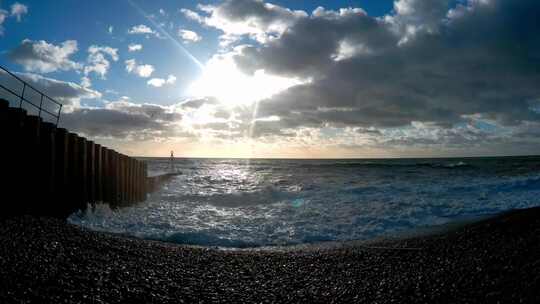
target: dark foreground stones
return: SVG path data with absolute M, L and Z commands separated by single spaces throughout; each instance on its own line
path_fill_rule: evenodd
M 58 220 L 46 218 L 24 217 L 0 220 L 0 303 L 34 302 L 39 303 L 197 303 L 201 302 L 256 303 L 421 303 L 453 303 L 457 302 L 480 303 L 540 303 L 540 207 L 510 213 L 442 234 L 396 241 L 345 244 L 336 248 L 316 247 L 300 250 L 256 250 L 228 251 L 180 246 L 86 231 Z

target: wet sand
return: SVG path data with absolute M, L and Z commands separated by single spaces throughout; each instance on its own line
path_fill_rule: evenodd
M 198 302 L 257 303 L 402 303 L 408 301 L 434 303 L 476 302 L 501 303 L 540 303 L 540 207 L 514 211 L 489 219 L 459 227 L 447 232 L 395 240 L 384 240 L 292 248 L 282 248 L 258 250 L 223 250 L 161 243 L 84 230 L 60 220 L 27 216 L 0 220 L 0 303 L 36 302 L 121 303 L 194 303 Z

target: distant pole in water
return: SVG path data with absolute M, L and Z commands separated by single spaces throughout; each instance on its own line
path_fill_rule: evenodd
M 171 151 L 170 158 L 170 172 L 173 173 L 175 172 L 174 163 L 174 156 L 173 151 Z

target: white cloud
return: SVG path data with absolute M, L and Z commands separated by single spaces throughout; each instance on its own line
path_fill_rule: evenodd
M 142 50 L 143 46 L 140 44 L 129 44 L 128 47 L 128 51 L 130 52 L 134 52 Z
M 114 28 L 112 25 L 108 27 L 108 33 L 111 34 L 113 33 Z
M 6 18 L 7 18 L 8 12 L 4 10 L 0 9 L 0 36 L 2 36 L 4 32 L 4 29 L 2 25 Z
M 183 8 L 181 12 L 188 18 L 208 26 L 216 28 L 224 32 L 224 34 L 221 38 L 223 45 L 236 41 L 243 35 L 247 35 L 259 42 L 264 43 L 277 36 L 278 38 L 289 27 L 294 24 L 300 19 L 308 17 L 306 12 L 299 10 L 294 10 L 264 2 L 260 0 L 246 1 L 231 0 L 222 2 L 218 5 L 200 5 L 197 7 L 208 16 L 202 16 L 195 12 Z
M 128 34 L 141 35 L 153 35 L 157 36 L 158 35 L 157 32 L 156 32 L 149 27 L 143 24 L 141 24 L 139 25 L 133 26 L 132 28 L 128 30 Z
M 181 29 L 179 29 L 178 34 L 182 39 L 183 39 L 184 43 L 197 42 L 203 39 L 202 38 L 202 37 L 195 32 L 193 31 Z
M 11 5 L 11 15 L 15 17 L 16 17 L 17 21 L 20 22 L 23 15 L 27 14 L 28 12 L 28 8 L 26 5 L 16 2 L 15 3 Z
M 147 84 L 154 87 L 161 87 L 167 84 L 167 85 L 171 85 L 175 83 L 177 79 L 174 75 L 170 75 L 166 78 L 168 79 L 158 78 L 153 78 L 147 81 Z
M 85 76 L 84 75 L 81 79 L 81 81 L 80 85 L 85 88 L 90 88 L 92 86 L 91 79 L 89 77 Z
M 166 11 L 164 9 L 160 8 L 159 11 L 160 14 L 164 16 L 166 16 Z
M 86 77 L 92 72 L 97 74 L 103 79 L 104 79 L 110 67 L 110 62 L 106 59 L 105 55 L 108 55 L 114 61 L 118 61 L 118 49 L 105 46 L 101 46 L 91 45 L 88 50 L 89 55 L 87 59 L 88 64 L 84 68 L 84 73 Z
M 134 73 L 140 77 L 145 78 L 147 78 L 151 76 L 151 75 L 155 70 L 153 66 L 148 64 L 140 64 L 142 65 L 137 64 L 136 60 L 134 59 L 130 59 L 125 61 L 126 67 L 126 71 L 129 73 Z
M 191 20 L 201 23 L 204 21 L 204 18 L 202 17 L 196 12 L 189 9 L 182 8 L 180 11 L 185 17 Z
M 432 1 L 416 0 L 398 0 L 394 2 L 394 7 L 395 15 L 388 15 L 383 19 L 392 26 L 394 31 L 402 36 L 400 43 L 401 44 L 405 43 L 418 34 L 423 32 L 432 33 L 437 32 L 444 19 L 448 14 L 449 4 L 449 0 Z
M 159 78 L 153 78 L 147 81 L 148 86 L 149 85 L 155 87 L 162 87 L 165 83 L 165 79 Z
M 173 75 L 169 75 L 166 81 L 167 84 L 172 84 L 176 83 L 177 78 L 175 78 L 177 77 Z
M 25 38 L 18 47 L 10 51 L 9 54 L 10 59 L 23 66 L 26 71 L 34 71 L 44 73 L 48 73 L 60 70 L 66 71 L 71 70 L 77 70 L 81 68 L 81 64 L 70 59 L 70 56 L 78 52 L 77 41 L 73 40 L 69 40 L 65 41 L 58 46 L 43 40 L 37 41 L 33 41 Z

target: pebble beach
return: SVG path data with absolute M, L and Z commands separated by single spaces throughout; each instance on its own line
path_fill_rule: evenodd
M 407 302 L 444 303 L 468 302 L 505 303 L 538 303 L 540 299 L 540 207 L 506 213 L 441 233 L 395 240 L 380 240 L 369 242 L 351 242 L 328 245 L 313 245 L 300 248 L 274 248 L 237 250 L 179 245 L 89 231 L 57 219 L 27 216 L 1 219 L 0 227 L 0 302 L 7 303 L 273 303 L 399 303 Z

